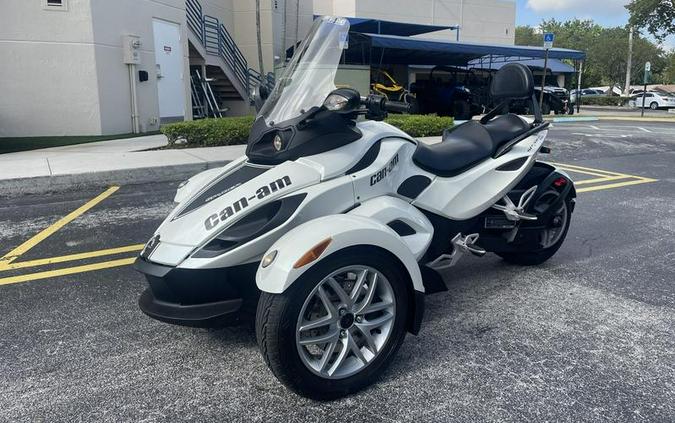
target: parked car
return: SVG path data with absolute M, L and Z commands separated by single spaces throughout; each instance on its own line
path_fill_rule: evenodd
M 643 107 L 643 95 L 644 97 L 644 107 L 654 110 L 661 108 L 675 108 L 675 97 L 666 95 L 666 94 L 658 92 L 648 92 L 632 96 L 628 106 L 640 108 Z
M 600 97 L 606 95 L 605 91 L 599 89 L 595 89 L 587 88 L 580 91 L 582 99 L 587 98 Z M 570 102 L 576 105 L 577 90 L 571 90 L 570 95 Z

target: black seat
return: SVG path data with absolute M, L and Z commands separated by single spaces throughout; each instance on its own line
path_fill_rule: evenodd
M 441 142 L 430 146 L 420 142 L 413 156 L 414 162 L 421 168 L 439 176 L 448 177 L 457 175 L 492 156 L 501 145 L 528 131 L 530 127 L 525 121 L 516 115 L 508 114 L 494 119 L 484 125 L 476 121 L 469 121 L 452 130 L 445 130 Z
M 508 114 L 499 116 L 484 124 L 484 126 L 490 134 L 496 149 L 506 142 L 515 138 L 531 129 L 530 125 L 516 114 Z

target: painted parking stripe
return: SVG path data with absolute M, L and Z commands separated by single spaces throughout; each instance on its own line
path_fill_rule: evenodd
M 597 183 L 615 180 L 625 179 L 625 177 L 623 176 L 609 176 L 605 177 L 595 178 L 590 179 L 586 179 L 578 181 L 574 181 L 575 186 L 584 185 Z
M 112 186 L 105 191 L 48 227 L 0 258 L 0 270 L 6 269 L 10 263 L 29 250 L 56 232 L 64 226 L 107 198 L 119 189 L 119 186 Z
M 578 193 L 596 191 L 600 190 L 616 188 L 633 185 L 655 182 L 657 180 L 646 178 L 640 178 L 640 179 L 623 182 L 615 183 L 583 188 L 577 190 Z
M 136 259 L 136 257 L 129 257 L 131 258 L 126 258 L 109 261 L 54 270 L 27 274 L 3 278 L 0 278 L 0 286 L 25 282 L 61 276 L 69 275 L 86 272 L 123 266 L 132 264 Z
M 130 252 L 135 252 L 140 251 L 144 248 L 144 244 L 137 244 L 128 246 L 94 251 L 41 259 L 19 262 L 15 262 L 8 265 L 4 270 L 9 270 L 47 265 L 71 261 L 81 260 L 91 258 L 118 254 Z

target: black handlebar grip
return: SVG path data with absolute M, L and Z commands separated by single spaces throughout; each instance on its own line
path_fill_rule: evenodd
M 401 102 L 390 101 L 386 101 L 385 104 L 385 110 L 389 112 L 398 113 L 410 113 L 411 108 L 410 104 Z

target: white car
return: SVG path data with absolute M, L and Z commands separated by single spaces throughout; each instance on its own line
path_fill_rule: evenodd
M 648 92 L 644 94 L 644 107 L 654 110 L 661 108 L 675 108 L 675 96 L 669 96 L 663 93 L 655 92 Z M 640 108 L 643 107 L 643 94 L 639 94 L 631 99 L 628 106 Z

